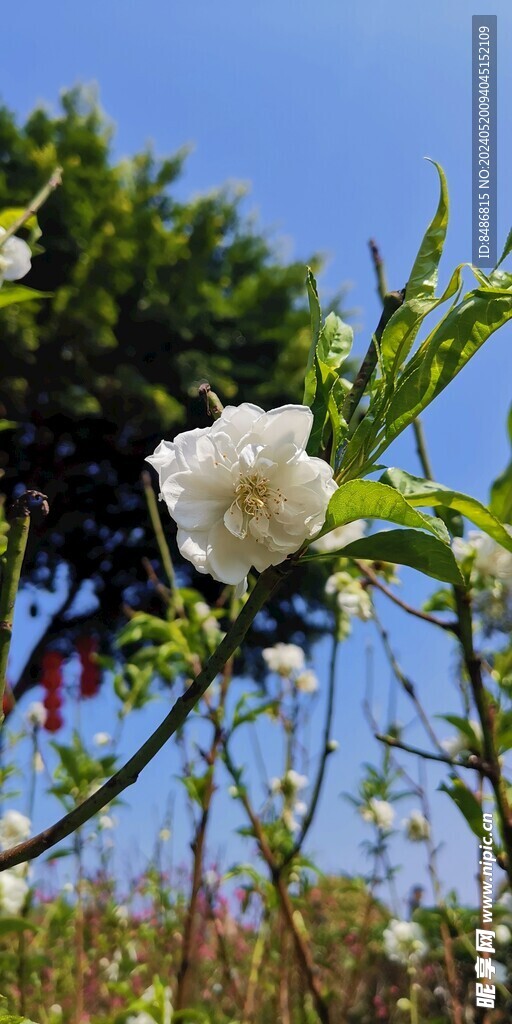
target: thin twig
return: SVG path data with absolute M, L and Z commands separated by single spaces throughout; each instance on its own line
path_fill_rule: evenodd
M 438 627 L 453 634 L 458 635 L 458 623 L 445 621 L 429 613 L 425 612 L 410 605 L 399 597 L 378 578 L 371 568 L 362 561 L 358 559 L 354 560 L 363 576 L 367 579 L 369 583 L 381 592 L 390 600 L 408 614 Z
M 0 249 L 5 245 L 9 238 L 16 234 L 19 229 L 34 215 L 37 213 L 41 206 L 45 203 L 49 196 L 62 181 L 62 167 L 58 166 L 54 170 L 48 181 L 32 200 L 23 213 L 0 237 Z

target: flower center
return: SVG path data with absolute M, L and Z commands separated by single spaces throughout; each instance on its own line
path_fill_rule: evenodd
M 267 478 L 261 476 L 256 472 L 252 472 L 240 478 L 235 490 L 235 504 L 244 515 L 250 517 L 264 513 L 268 518 L 267 501 L 269 497 L 269 482 Z

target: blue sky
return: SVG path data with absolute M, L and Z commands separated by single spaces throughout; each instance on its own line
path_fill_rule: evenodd
M 452 205 L 450 229 L 441 277 L 444 281 L 455 264 L 471 259 L 470 53 L 472 5 L 463 0 L 414 4 L 401 0 L 345 5 L 339 0 L 262 0 L 258 5 L 231 0 L 192 0 L 188 4 L 158 0 L 92 0 L 86 5 L 50 0 L 43 5 L 28 0 L 3 11 L 3 101 L 23 118 L 39 101 L 55 108 L 61 88 L 80 82 L 96 84 L 105 110 L 116 126 L 115 156 L 128 155 L 150 142 L 159 156 L 190 142 L 194 147 L 178 189 L 186 197 L 233 179 L 250 183 L 247 207 L 274 236 L 286 256 L 305 260 L 314 250 L 326 253 L 327 265 L 320 284 L 325 294 L 350 282 L 349 306 L 358 308 L 358 345 L 361 353 L 378 316 L 378 303 L 366 244 L 373 235 L 385 253 L 390 287 L 402 287 L 424 229 L 437 203 L 437 178 L 425 155 L 440 161 L 448 176 Z M 504 423 L 510 396 L 510 332 L 507 328 L 489 343 L 424 418 L 436 478 L 485 499 L 489 484 L 508 460 Z M 359 843 L 368 832 L 338 795 L 355 787 L 362 753 L 368 760 L 380 755 L 359 709 L 364 685 L 364 649 L 372 628 L 360 626 L 345 648 L 335 733 L 343 748 L 331 764 L 330 777 L 310 843 L 325 870 L 360 869 Z M 430 712 L 445 710 L 457 657 L 447 639 L 381 605 L 405 669 L 414 678 Z M 511 163 L 512 11 L 506 1 L 480 4 L 477 11 L 499 14 L 499 223 L 502 241 L 512 222 L 512 195 L 506 188 Z M 119 864 L 129 845 L 151 850 L 153 826 L 166 799 L 161 776 L 178 771 L 174 749 L 168 748 L 146 772 L 128 798 L 131 806 L 121 812 Z M 437 839 L 447 844 L 441 859 L 444 879 L 469 899 L 475 894 L 476 844 L 442 794 L 433 799 Z M 413 882 L 427 880 L 422 857 L 399 843 L 396 854 L 405 864 L 396 884 L 402 897 Z M 223 832 L 213 831 L 212 850 L 223 848 L 228 863 L 243 846 L 225 827 L 236 823 L 234 808 L 223 801 Z M 162 715 L 162 704 L 128 727 L 126 753 Z M 390 675 L 374 637 L 376 682 L 381 707 L 385 708 Z M 404 437 L 394 447 L 391 461 L 417 472 L 411 437 Z M 84 729 L 92 732 L 109 724 L 108 708 L 92 704 L 84 713 Z M 429 586 L 405 572 L 403 592 L 418 602 Z M 187 827 L 183 818 L 177 826 L 175 857 L 185 856 Z M 399 696 L 398 711 L 405 722 L 414 717 Z M 317 651 L 317 670 L 325 676 L 325 648 Z M 54 809 L 43 805 L 37 823 L 46 822 Z M 276 754 L 267 735 L 269 761 Z M 434 785 L 439 775 L 432 767 L 428 772 Z

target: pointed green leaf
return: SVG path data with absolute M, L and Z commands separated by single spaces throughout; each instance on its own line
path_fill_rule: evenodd
M 448 194 L 446 179 L 443 171 L 439 164 L 431 160 L 439 175 L 440 187 L 440 196 L 436 213 L 427 230 L 422 241 L 406 286 L 406 295 L 408 299 L 421 298 L 429 299 L 434 297 L 438 278 L 438 268 L 445 241 L 449 215 Z
M 444 543 L 449 544 L 449 536 L 443 521 L 419 512 L 411 506 L 405 498 L 394 488 L 380 482 L 365 480 L 352 480 L 340 485 L 329 502 L 323 535 L 333 529 L 361 518 L 368 518 L 393 522 L 398 525 L 428 531 L 441 539 Z
M 492 334 L 512 318 L 512 291 L 506 292 L 495 289 L 477 289 L 466 294 L 461 302 L 454 306 L 443 320 L 430 334 L 408 364 L 393 396 L 386 415 L 386 445 L 406 428 L 444 389 Z
M 321 324 L 321 312 L 316 281 L 310 268 L 308 268 L 306 281 L 308 298 L 310 313 L 311 335 L 311 343 L 308 356 L 306 371 L 303 404 L 310 406 L 314 398 L 316 389 L 316 378 L 315 359 Z
M 339 370 L 350 352 L 353 344 L 353 329 L 332 311 L 326 318 L 318 340 L 317 353 L 320 360 L 334 369 Z
M 461 780 L 457 779 L 452 782 L 449 786 L 443 783 L 439 786 L 439 790 L 447 793 L 458 807 L 474 834 L 480 839 L 482 832 L 482 807 L 474 794 Z
M 505 471 L 492 483 L 491 494 L 490 507 L 493 513 L 504 523 L 512 523 L 512 460 Z M 508 417 L 508 431 L 510 440 L 512 445 L 512 405 Z
M 442 506 L 453 510 L 464 516 L 506 549 L 512 552 L 512 537 L 492 512 L 476 499 L 429 480 L 425 480 L 411 475 L 399 469 L 391 468 L 380 478 L 381 482 L 397 488 L 406 498 L 409 503 L 414 506 Z
M 390 562 L 408 566 L 440 581 L 460 586 L 464 584 L 464 580 L 451 549 L 436 537 L 415 530 L 401 529 L 377 533 L 351 543 L 339 552 L 345 557 Z
M 4 284 L 0 289 L 0 308 L 4 308 L 10 305 L 27 301 L 51 297 L 52 293 L 42 292 L 19 285 L 14 285 Z
M 497 269 L 509 254 L 512 250 L 512 227 L 507 236 L 503 250 L 501 255 L 496 265 L 495 272 Z

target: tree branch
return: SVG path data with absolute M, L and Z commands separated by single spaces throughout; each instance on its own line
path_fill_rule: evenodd
M 285 563 L 268 569 L 260 576 L 253 591 L 237 618 L 208 662 L 189 687 L 178 699 L 164 720 L 125 765 L 96 792 L 53 825 L 30 839 L 0 854 L 0 871 L 32 859 L 52 848 L 86 822 L 128 787 L 135 783 L 140 773 L 154 757 L 171 736 L 179 729 L 206 690 L 244 639 L 257 613 L 294 566 L 294 562 L 290 560 Z

